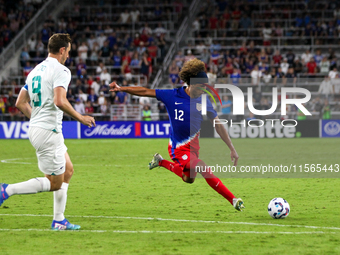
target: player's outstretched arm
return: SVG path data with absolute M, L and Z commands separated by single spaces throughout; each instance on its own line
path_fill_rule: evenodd
M 89 116 L 84 116 L 79 113 L 76 111 L 74 109 L 67 99 L 66 96 L 66 92 L 65 88 L 61 87 L 56 87 L 54 90 L 54 104 L 60 109 L 64 112 L 66 113 L 76 120 L 89 127 L 95 126 L 95 121 L 93 117 Z
M 30 101 L 30 99 L 28 91 L 24 88 L 23 87 L 20 91 L 20 92 L 16 101 L 16 102 L 15 106 L 28 118 L 30 119 L 31 117 L 31 113 L 32 109 L 29 103 Z
M 228 134 L 226 130 L 223 125 L 219 124 L 215 124 L 215 129 L 216 131 L 224 142 L 226 143 L 229 148 L 231 152 L 230 154 L 232 162 L 234 163 L 234 166 L 237 166 L 238 159 L 239 157 L 236 151 Z M 211 120 L 212 122 L 219 123 L 219 120 L 218 116 L 214 118 L 216 119 Z
M 150 89 L 143 87 L 121 87 L 117 84 L 114 82 L 113 82 L 109 85 L 110 87 L 110 91 L 114 91 L 116 92 L 120 91 L 128 93 L 134 95 L 145 97 L 156 97 L 156 93 L 154 89 Z

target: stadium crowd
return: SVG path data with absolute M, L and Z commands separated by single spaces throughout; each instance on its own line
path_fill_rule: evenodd
M 24 1 L 14 0 L 8 1 L 4 0 L 0 0 L 0 54 L 3 50 L 11 41 L 22 28 L 26 25 L 36 12 L 43 5 L 46 0 L 38 0 Z
M 182 85 L 178 74 L 184 62 L 196 57 L 205 62 L 210 82 L 214 83 L 217 77 L 226 79 L 236 85 L 249 84 L 260 87 L 259 93 L 271 91 L 272 86 L 287 86 L 296 82 L 298 76 L 313 77 L 329 77 L 322 82 L 318 91 L 322 95 L 319 104 L 323 102 L 325 97 L 329 100 L 336 111 L 339 103 L 334 103 L 338 97 L 333 95 L 339 94 L 337 65 L 338 59 L 331 47 L 327 53 L 321 48 L 306 49 L 304 53 L 288 46 L 281 52 L 272 43 L 277 37 L 302 37 L 294 42 L 302 45 L 309 43 L 310 37 L 317 37 L 315 45 L 335 42 L 340 34 L 340 7 L 336 1 L 322 2 L 294 1 L 282 6 L 283 11 L 278 11 L 280 6 L 272 4 L 260 6 L 258 2 L 247 1 L 242 4 L 223 0 L 208 1 L 202 7 L 192 25 L 192 40 L 178 52 L 169 68 L 169 81 L 174 87 Z M 41 31 L 29 39 L 21 54 L 20 63 L 22 67 L 20 75 L 25 78 L 33 68 L 46 57 L 48 38 L 54 33 L 69 33 L 72 37 L 72 45 L 69 58 L 66 63 L 73 75 L 67 97 L 77 110 L 82 113 L 102 115 L 104 119 L 108 119 L 110 105 L 139 103 L 139 98 L 131 98 L 124 94 L 110 93 L 108 87 L 109 81 L 116 81 L 124 86 L 147 86 L 157 66 L 161 64 L 171 40 L 171 32 L 167 23 L 175 17 L 180 22 L 187 7 L 180 1 L 175 0 L 162 3 L 154 1 L 155 5 L 143 7 L 136 1 L 130 1 L 129 5 L 122 5 L 118 12 L 113 12 L 104 8 L 91 8 L 75 3 L 71 9 L 67 9 L 55 20 L 50 17 L 45 22 Z M 23 84 L 14 79 L 2 81 L 0 96 L 0 113 L 9 113 L 12 119 L 23 118 L 14 105 L 15 98 Z M 262 96 L 253 99 L 259 105 L 270 105 L 270 97 Z M 224 39 L 230 37 L 256 38 L 245 40 L 240 44 Z M 319 15 L 313 15 L 315 10 L 333 14 L 325 19 Z M 141 100 L 146 112 L 150 101 Z M 164 111 L 162 107 L 158 106 L 159 112 Z

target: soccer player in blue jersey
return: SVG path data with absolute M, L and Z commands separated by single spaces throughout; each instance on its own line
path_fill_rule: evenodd
M 190 81 L 197 80 L 207 82 L 208 78 L 205 69 L 205 63 L 195 58 L 186 62 L 179 73 L 181 79 L 189 85 L 171 90 L 150 89 L 142 87 L 120 87 L 114 82 L 110 84 L 111 91 L 119 91 L 126 92 L 133 95 L 155 97 L 164 103 L 167 109 L 171 124 L 170 133 L 170 140 L 168 148 L 169 154 L 173 162 L 163 159 L 161 155 L 156 153 L 149 165 L 150 170 L 156 167 L 161 166 L 169 170 L 179 176 L 185 183 L 193 183 L 197 173 L 194 169 L 209 169 L 200 173 L 211 187 L 225 198 L 238 210 L 244 208 L 243 202 L 241 198 L 236 198 L 221 181 L 220 179 L 216 177 L 205 163 L 199 159 L 199 137 L 201 125 L 203 119 L 200 108 L 196 106 L 201 104 L 201 95 L 204 93 L 202 89 L 206 87 L 204 83 L 190 84 Z M 239 156 L 235 149 L 225 128 L 221 125 L 215 125 L 216 131 L 229 148 L 231 152 L 231 159 L 236 167 Z M 217 122 L 218 117 L 209 100 L 207 100 L 207 114 L 210 120 Z

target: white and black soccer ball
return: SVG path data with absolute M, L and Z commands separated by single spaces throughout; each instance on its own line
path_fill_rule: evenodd
M 285 199 L 281 198 L 273 198 L 269 203 L 268 208 L 268 212 L 271 217 L 275 219 L 281 219 L 285 218 L 289 215 L 290 209 L 290 207 L 288 203 Z

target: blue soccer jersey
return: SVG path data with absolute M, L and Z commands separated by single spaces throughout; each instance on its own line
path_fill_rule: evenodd
M 156 98 L 164 103 L 167 109 L 170 121 L 171 126 L 170 131 L 170 144 L 174 149 L 178 148 L 199 149 L 198 138 L 201 126 L 203 119 L 201 112 L 201 97 L 195 98 L 191 98 L 185 91 L 185 87 L 169 90 L 162 90 L 156 89 Z M 207 115 L 210 119 L 214 119 L 217 115 L 217 114 L 209 100 L 207 100 Z

